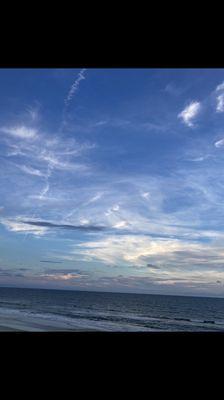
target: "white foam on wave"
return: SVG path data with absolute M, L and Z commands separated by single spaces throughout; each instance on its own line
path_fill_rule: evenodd
M 52 327 L 52 330 L 62 329 L 69 330 L 87 330 L 112 331 L 154 331 L 155 329 L 148 328 L 141 326 L 134 326 L 130 323 L 123 323 L 108 321 L 102 321 L 94 319 L 92 320 L 85 318 L 74 318 L 58 315 L 47 313 L 41 313 L 30 311 L 26 311 L 13 309 L 1 308 L 0 311 L 0 320 L 2 316 L 4 320 L 4 325 L 6 324 L 10 327 L 19 328 L 24 327 L 25 330 L 41 330 L 45 330 L 46 326 L 47 325 Z M 37 325 L 35 329 L 35 324 Z

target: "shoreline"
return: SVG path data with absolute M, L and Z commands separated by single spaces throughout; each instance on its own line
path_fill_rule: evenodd
M 69 332 L 87 332 L 91 331 L 96 332 L 96 329 L 88 328 L 76 327 L 69 324 L 63 321 L 53 320 L 45 318 L 28 316 L 9 316 L 0 314 L 0 332 L 60 332 L 64 331 Z

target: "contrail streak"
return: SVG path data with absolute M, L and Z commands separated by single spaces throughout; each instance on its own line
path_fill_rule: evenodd
M 66 117 L 68 107 L 73 98 L 75 94 L 78 90 L 80 83 L 82 80 L 86 79 L 85 76 L 86 68 L 82 68 L 84 69 L 81 69 L 75 81 L 70 88 L 66 97 L 64 100 L 64 107 L 62 113 L 62 120 L 59 128 L 59 132 L 61 132 L 66 125 L 67 115 Z
M 85 79 L 85 75 L 86 69 L 84 68 L 79 72 L 78 76 L 75 81 L 72 85 L 69 91 L 67 96 L 64 101 L 65 102 L 65 106 L 67 107 L 71 101 L 74 95 L 77 91 L 79 87 L 81 80 L 83 80 Z
M 66 112 L 70 102 L 71 102 L 75 94 L 78 90 L 81 81 L 86 79 L 85 76 L 86 68 L 84 68 L 80 70 L 76 79 L 70 88 L 68 92 L 67 96 L 64 100 L 65 105 L 63 110 L 63 114 L 61 126 L 59 128 L 59 132 L 61 131 L 66 122 Z M 45 177 L 45 185 L 43 189 L 41 191 L 38 198 L 43 199 L 45 195 L 49 192 L 50 188 L 49 179 L 50 178 L 52 173 L 52 169 L 48 163 L 48 169 L 47 174 Z M 37 208 L 36 208 L 33 213 L 32 218 L 35 218 Z M 29 234 L 29 232 L 25 234 L 24 239 L 25 240 L 26 240 Z
M 45 195 L 49 192 L 50 187 L 49 180 L 50 177 L 52 172 L 50 167 L 48 163 L 47 175 L 45 177 L 45 185 L 43 189 L 41 191 L 38 198 L 43 199 Z M 35 218 L 36 216 L 37 208 L 38 208 L 37 206 L 34 210 L 32 215 L 31 218 Z M 26 240 L 29 234 L 29 232 L 26 232 L 24 236 L 23 241 Z

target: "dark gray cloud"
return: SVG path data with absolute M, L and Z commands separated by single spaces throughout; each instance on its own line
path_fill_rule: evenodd
M 62 262 L 63 261 L 59 261 L 47 260 L 40 260 L 41 263 L 48 263 L 57 264 L 61 264 Z
M 173 251 L 173 253 L 178 256 L 185 257 L 191 257 L 197 259 L 195 258 L 201 259 L 206 257 L 206 259 L 211 259 L 211 260 L 215 259 L 219 259 L 221 257 L 218 255 L 210 255 L 204 252 L 202 253 L 199 251 L 187 250 L 189 251 L 178 250 Z
M 1 276 L 5 277 L 4 276 L 8 277 L 15 276 L 15 274 L 12 274 L 6 271 L 0 271 L 0 276 Z
M 28 225 L 45 227 L 50 228 L 57 228 L 61 229 L 70 230 L 89 231 L 101 231 L 105 230 L 105 227 L 103 226 L 89 225 L 76 225 L 62 224 L 58 224 L 45 221 L 29 221 L 22 220 L 21 222 Z
M 4 268 L 0 268 L 0 276 L 3 277 L 24 277 L 24 274 L 22 273 L 17 273 L 18 269 L 16 270 L 12 270 Z M 20 268 L 19 270 L 21 270 Z
M 147 265 L 148 268 L 155 269 L 160 269 L 160 267 L 149 263 Z

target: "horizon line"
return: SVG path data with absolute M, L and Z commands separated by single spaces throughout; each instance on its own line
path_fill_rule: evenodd
M 31 287 L 11 286 L 2 286 L 1 284 L 0 289 L 17 289 L 38 290 L 46 290 L 65 291 L 95 293 L 100 293 L 121 294 L 126 294 L 139 295 L 160 296 L 181 297 L 205 298 L 224 299 L 224 295 L 223 297 L 219 297 L 211 295 L 204 296 L 202 295 L 189 295 L 171 294 L 151 293 L 130 292 L 109 291 L 96 290 L 74 289 L 51 288 L 37 287 Z

